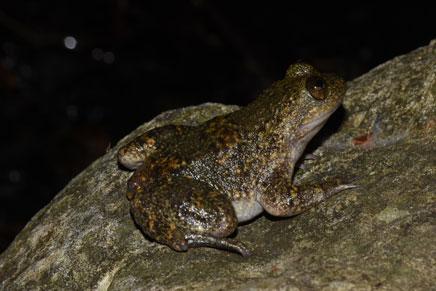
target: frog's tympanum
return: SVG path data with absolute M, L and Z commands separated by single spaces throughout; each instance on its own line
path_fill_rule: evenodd
M 249 105 L 239 110 L 223 116 L 216 117 L 198 126 L 170 125 L 154 129 L 141 135 L 118 151 L 118 160 L 123 166 L 135 171 L 128 182 L 127 193 L 133 218 L 142 231 L 151 238 L 177 251 L 185 251 L 190 247 L 207 246 L 235 251 L 245 256 L 251 254 L 243 243 L 226 237 L 234 233 L 239 223 L 248 221 L 265 211 L 274 216 L 286 217 L 298 214 L 339 192 L 355 186 L 337 183 L 304 184 L 294 185 L 293 180 L 294 166 L 302 154 L 307 144 L 341 103 L 346 89 L 344 81 L 333 75 L 322 74 L 308 64 L 294 64 L 288 69 L 284 78 L 276 82 Z

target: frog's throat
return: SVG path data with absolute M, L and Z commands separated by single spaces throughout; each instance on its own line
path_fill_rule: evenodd
M 300 136 L 302 136 L 304 140 L 310 140 L 324 125 L 328 119 L 336 110 L 339 106 L 341 104 L 337 104 L 339 105 L 337 106 L 331 110 L 320 115 L 308 122 L 302 125 L 299 129 Z
M 299 128 L 297 136 L 290 140 L 290 144 L 291 144 L 290 148 L 292 149 L 291 153 L 289 154 L 289 158 L 288 162 L 293 165 L 298 161 L 303 153 L 305 148 L 308 143 L 319 131 L 324 125 L 333 112 L 339 107 L 339 105 L 331 110 L 317 117 Z M 292 167 L 290 174 L 291 177 L 294 169 Z

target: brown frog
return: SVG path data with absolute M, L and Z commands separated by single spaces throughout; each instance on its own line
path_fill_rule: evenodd
M 245 256 L 251 252 L 240 242 L 226 237 L 234 233 L 239 223 L 250 220 L 265 211 L 274 216 L 286 217 L 298 214 L 333 195 L 343 190 L 356 187 L 350 184 L 324 183 L 316 185 L 293 185 L 293 175 L 296 162 L 301 156 L 307 144 L 325 123 L 328 118 L 340 105 L 346 89 L 344 81 L 333 75 L 322 74 L 309 65 L 300 63 L 289 67 L 284 78 L 276 82 L 249 105 L 235 112 L 214 118 L 198 126 L 170 125 L 154 129 L 141 135 L 118 151 L 118 160 L 123 166 L 135 171 L 128 183 L 127 196 L 131 203 L 131 212 L 135 221 L 146 235 L 160 243 L 165 244 L 177 251 L 186 251 L 189 247 L 204 246 L 226 249 L 237 252 Z

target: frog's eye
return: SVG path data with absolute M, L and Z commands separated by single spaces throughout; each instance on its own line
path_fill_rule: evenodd
M 306 88 L 312 97 L 318 100 L 324 100 L 327 96 L 327 85 L 323 78 L 317 77 L 309 77 L 306 82 Z

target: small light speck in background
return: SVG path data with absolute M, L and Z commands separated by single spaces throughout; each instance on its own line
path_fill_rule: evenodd
M 21 173 L 17 170 L 11 170 L 9 173 L 9 178 L 10 182 L 15 183 L 16 183 L 20 182 L 22 177 Z
M 102 49 L 98 48 L 94 48 L 92 51 L 92 57 L 97 61 L 101 61 L 103 59 L 104 53 Z
M 64 45 L 67 49 L 74 50 L 76 47 L 78 43 L 76 38 L 72 36 L 68 36 L 64 38 Z
M 105 52 L 103 57 L 103 61 L 107 64 L 112 64 L 114 62 L 115 58 L 115 57 L 114 53 L 109 51 L 110 52 Z
M 102 49 L 98 48 L 94 48 L 92 51 L 92 56 L 94 60 L 98 61 L 102 61 L 107 64 L 113 64 L 115 60 L 115 54 L 111 51 L 103 51 Z

